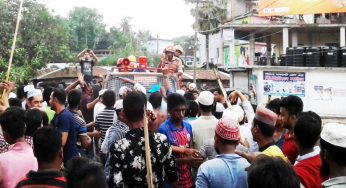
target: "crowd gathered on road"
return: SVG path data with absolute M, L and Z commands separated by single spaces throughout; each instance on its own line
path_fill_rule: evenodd
M 316 112 L 302 110 L 304 105 L 301 98 L 292 95 L 271 100 L 263 106 L 255 106 L 251 104 L 251 95 L 236 89 L 227 94 L 219 87 L 212 90 L 203 90 L 194 83 L 183 84 L 180 80 L 183 72 L 179 58 L 173 55 L 179 48 L 167 47 L 159 65 L 164 80 L 148 89 L 141 84 L 125 77 L 118 77 L 125 84 L 117 90 L 105 89 L 104 82 L 93 82 L 93 67 L 98 61 L 92 50 L 85 49 L 77 57 L 81 67 L 81 73 L 76 81 L 64 88 L 53 82 L 42 83 L 40 87 L 32 85 L 16 85 L 11 82 L 3 81 L 0 85 L 2 96 L 0 107 L 0 187 L 9 188 L 65 187 L 78 188 L 148 187 L 148 177 L 144 126 L 149 128 L 150 161 L 152 170 L 150 187 L 213 188 L 297 188 L 301 187 L 312 188 L 324 187 L 337 188 L 346 187 L 346 125 L 335 123 L 322 124 L 321 118 Z

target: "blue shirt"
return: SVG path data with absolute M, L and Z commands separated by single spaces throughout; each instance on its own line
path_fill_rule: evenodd
M 172 121 L 171 122 L 171 118 L 167 118 L 167 120 L 161 124 L 158 130 L 158 132 L 167 136 L 168 142 L 172 145 L 180 147 L 184 147 L 188 148 L 191 140 L 192 140 L 193 136 L 191 124 L 186 121 L 182 121 L 182 128 L 180 129 L 176 128 Z M 182 136 L 185 136 L 186 140 L 183 140 Z
M 64 159 L 64 161 L 65 165 L 67 161 L 75 156 L 79 156 L 79 155 L 76 144 L 77 140 L 77 136 L 76 129 L 77 126 L 73 115 L 69 110 L 65 109 L 59 114 L 55 114 L 55 115 L 52 121 L 54 126 L 57 127 L 58 130 L 63 133 L 66 132 L 68 133 L 68 137 L 65 145 L 63 149 Z
M 161 125 L 158 130 L 159 133 L 166 135 L 168 141 L 171 145 L 179 147 L 189 148 L 191 142 L 193 138 L 192 129 L 191 125 L 186 121 L 182 121 L 181 126 L 182 124 L 182 128 L 179 129 L 175 127 L 175 126 L 171 120 L 171 118 L 167 118 L 167 120 L 161 124 Z M 178 187 L 191 187 L 194 185 L 190 168 L 191 167 L 187 164 L 177 164 L 179 177 L 179 182 Z M 181 154 L 179 155 L 175 155 L 176 158 L 181 158 L 185 157 L 185 156 Z
M 215 187 L 220 188 L 247 188 L 247 173 L 245 170 L 249 165 L 246 159 L 243 158 L 238 155 L 234 154 L 222 154 L 217 156 L 217 158 L 204 162 L 199 168 L 198 170 L 196 184 L 196 188 L 206 188 L 211 187 L 211 188 Z

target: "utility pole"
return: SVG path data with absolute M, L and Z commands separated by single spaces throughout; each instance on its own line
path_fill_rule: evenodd
M 157 39 L 156 37 L 157 45 L 157 53 L 159 56 L 159 41 L 158 37 L 159 37 L 157 33 Z
M 196 85 L 196 69 L 197 53 L 197 49 L 195 49 L 194 52 L 194 59 L 193 72 L 193 76 L 194 82 Z M 195 18 L 198 24 L 199 20 L 198 12 L 199 4 L 199 0 L 197 0 L 196 5 L 196 18 Z M 195 29 L 195 41 L 194 41 L 196 48 L 197 46 L 197 32 Z

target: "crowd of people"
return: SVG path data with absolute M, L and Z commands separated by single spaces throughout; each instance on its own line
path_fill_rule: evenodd
M 346 125 L 335 123 L 329 123 L 322 126 L 322 121 L 319 115 L 311 111 L 303 112 L 303 101 L 295 95 L 269 101 L 265 106 L 252 107 L 248 95 L 236 90 L 225 97 L 220 89 L 209 91 L 199 91 L 196 84 L 191 83 L 175 91 L 172 87 L 167 72 L 163 71 L 165 82 L 161 85 L 154 85 L 149 91 L 140 84 L 125 78 L 119 79 L 134 84 L 132 88 L 123 85 L 118 91 L 102 89 L 85 81 L 83 76 L 79 76 L 77 81 L 65 88 L 61 88 L 53 83 L 47 83 L 41 88 L 36 88 L 32 85 L 16 86 L 9 82 L 3 82 L 0 86 L 3 95 L 0 107 L 0 122 L 1 126 L 0 143 L 0 187 L 8 188 L 21 187 L 69 187 L 74 188 L 111 187 L 148 187 L 147 176 L 144 131 L 144 124 L 148 124 L 151 163 L 152 169 L 152 179 L 154 187 L 173 187 L 258 188 L 278 187 L 285 188 L 346 187 Z M 226 105 L 228 99 L 233 106 Z M 16 96 L 10 93 L 16 89 Z

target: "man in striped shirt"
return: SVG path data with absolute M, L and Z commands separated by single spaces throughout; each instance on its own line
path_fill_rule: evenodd
M 106 90 L 102 96 L 102 100 L 105 106 L 105 109 L 96 116 L 95 127 L 95 128 L 101 132 L 101 136 L 99 144 L 100 143 L 102 143 L 105 138 L 106 132 L 112 125 L 117 119 L 116 110 L 114 107 L 115 101 L 115 94 L 113 91 L 109 90 Z M 105 155 L 101 153 L 101 156 L 100 156 L 103 163 L 104 165 L 105 163 Z
M 112 146 L 118 141 L 124 138 L 126 133 L 129 131 L 129 126 L 124 123 L 126 120 L 125 115 L 123 111 L 123 100 L 121 99 L 116 102 L 115 106 L 118 119 L 107 131 L 106 135 L 101 147 L 101 152 L 106 155 L 105 172 L 107 179 L 109 179 L 110 167 L 109 163 L 110 159 L 109 152 Z

